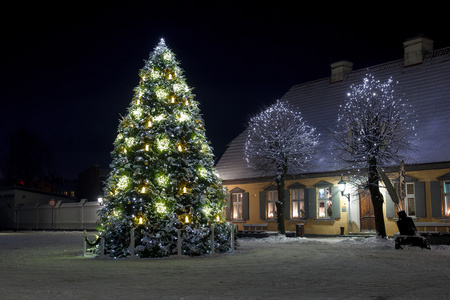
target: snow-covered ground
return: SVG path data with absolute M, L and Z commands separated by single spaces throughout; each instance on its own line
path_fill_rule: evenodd
M 374 238 L 289 238 L 273 237 L 261 239 L 239 239 L 239 250 L 230 253 L 209 255 L 202 257 L 172 257 L 160 259 L 131 259 L 121 260 L 101 259 L 83 256 L 83 232 L 9 232 L 0 234 L 0 299 L 7 299 L 448 299 L 450 276 L 450 246 L 432 246 L 431 251 L 414 248 L 395 250 L 393 240 L 378 241 Z

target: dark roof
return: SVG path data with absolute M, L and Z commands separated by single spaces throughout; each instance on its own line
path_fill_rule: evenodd
M 282 98 L 294 105 L 300 110 L 306 122 L 315 127 L 321 135 L 319 148 L 316 161 L 309 169 L 299 170 L 299 174 L 331 172 L 339 171 L 340 167 L 329 147 L 334 141 L 330 131 L 336 128 L 337 116 L 339 105 L 344 103 L 350 85 L 361 83 L 366 74 L 372 74 L 378 80 L 385 81 L 391 77 L 394 81 L 398 81 L 402 91 L 418 115 L 416 151 L 410 152 L 404 160 L 407 165 L 412 165 L 445 162 L 450 162 L 450 136 L 446 133 L 450 127 L 449 107 L 450 103 L 450 48 L 445 48 L 428 52 L 422 64 L 404 67 L 402 59 L 359 70 L 354 70 L 347 74 L 343 81 L 331 83 L 330 78 L 326 78 L 293 86 Z M 244 157 L 244 146 L 246 138 L 246 130 L 232 141 L 216 165 L 216 169 L 223 180 L 237 180 L 263 177 L 270 174 L 259 173 L 247 167 Z

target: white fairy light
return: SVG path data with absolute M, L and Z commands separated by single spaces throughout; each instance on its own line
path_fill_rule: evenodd
M 162 114 L 157 116 L 154 118 L 154 121 L 159 122 L 165 119 L 166 117 L 166 116 Z
M 131 184 L 131 179 L 127 176 L 124 175 L 119 178 L 117 184 L 118 189 L 122 190 L 126 190 Z
M 177 118 L 180 122 L 184 122 L 188 120 L 189 120 L 190 117 L 189 114 L 188 114 L 184 112 L 180 112 L 177 116 Z
M 142 117 L 143 113 L 143 109 L 141 107 L 137 107 L 132 111 L 132 115 L 137 119 L 140 119 Z
M 163 100 L 167 98 L 168 97 L 168 93 L 165 89 L 159 88 L 158 87 L 155 91 L 155 93 L 158 99 Z
M 167 212 L 167 208 L 163 203 L 159 202 L 155 204 L 156 208 L 156 211 L 161 214 L 163 214 Z
M 172 54 L 169 52 L 165 52 L 163 56 L 163 59 L 167 61 L 170 61 L 172 58 Z
M 169 149 L 170 145 L 170 139 L 165 136 L 158 138 L 156 142 L 158 150 L 162 152 Z
M 132 147 L 135 143 L 136 139 L 133 137 L 128 137 L 126 138 L 125 139 L 125 143 L 127 146 L 128 147 Z

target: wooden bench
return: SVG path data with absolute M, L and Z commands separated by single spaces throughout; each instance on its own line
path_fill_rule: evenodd
M 243 224 L 244 230 L 244 232 L 266 232 L 268 224 L 266 223 L 262 224 Z
M 430 222 L 415 222 L 415 225 L 417 229 L 417 231 L 422 232 L 450 232 L 450 223 Z
M 428 240 L 430 244 L 439 244 L 450 245 L 450 223 L 430 222 L 416 222 L 415 225 L 420 235 L 424 237 Z

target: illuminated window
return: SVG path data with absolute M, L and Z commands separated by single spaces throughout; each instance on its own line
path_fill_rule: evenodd
M 266 192 L 268 196 L 267 201 L 267 216 L 269 219 L 274 218 L 276 218 L 277 214 L 276 205 L 276 201 L 278 201 L 278 191 L 274 190 Z
M 444 180 L 443 185 L 444 207 L 444 216 L 446 217 L 450 217 L 450 181 L 445 181 Z
M 332 217 L 332 204 L 331 191 L 331 187 L 321 187 L 319 188 L 318 189 L 318 208 L 319 218 L 325 218 Z
M 416 216 L 416 205 L 415 186 L 415 182 L 405 182 L 405 195 L 404 199 L 400 199 L 401 202 L 399 206 L 406 212 L 408 216 L 412 216 L 412 217 Z M 399 188 L 399 183 L 395 181 L 394 186 L 395 190 L 396 190 L 398 195 L 400 195 Z M 395 210 L 396 215 L 397 217 L 397 211 Z
M 243 205 L 242 207 L 243 201 L 242 203 L 243 198 L 243 194 L 241 193 L 233 193 L 232 196 L 232 219 L 235 220 L 242 220 L 242 211 Z
M 406 183 L 405 196 L 405 212 L 406 210 L 408 216 L 414 216 L 416 215 L 415 200 L 414 183 Z
M 304 189 L 293 189 L 291 190 L 292 204 L 292 217 L 295 218 L 304 218 L 305 216 L 304 195 Z

